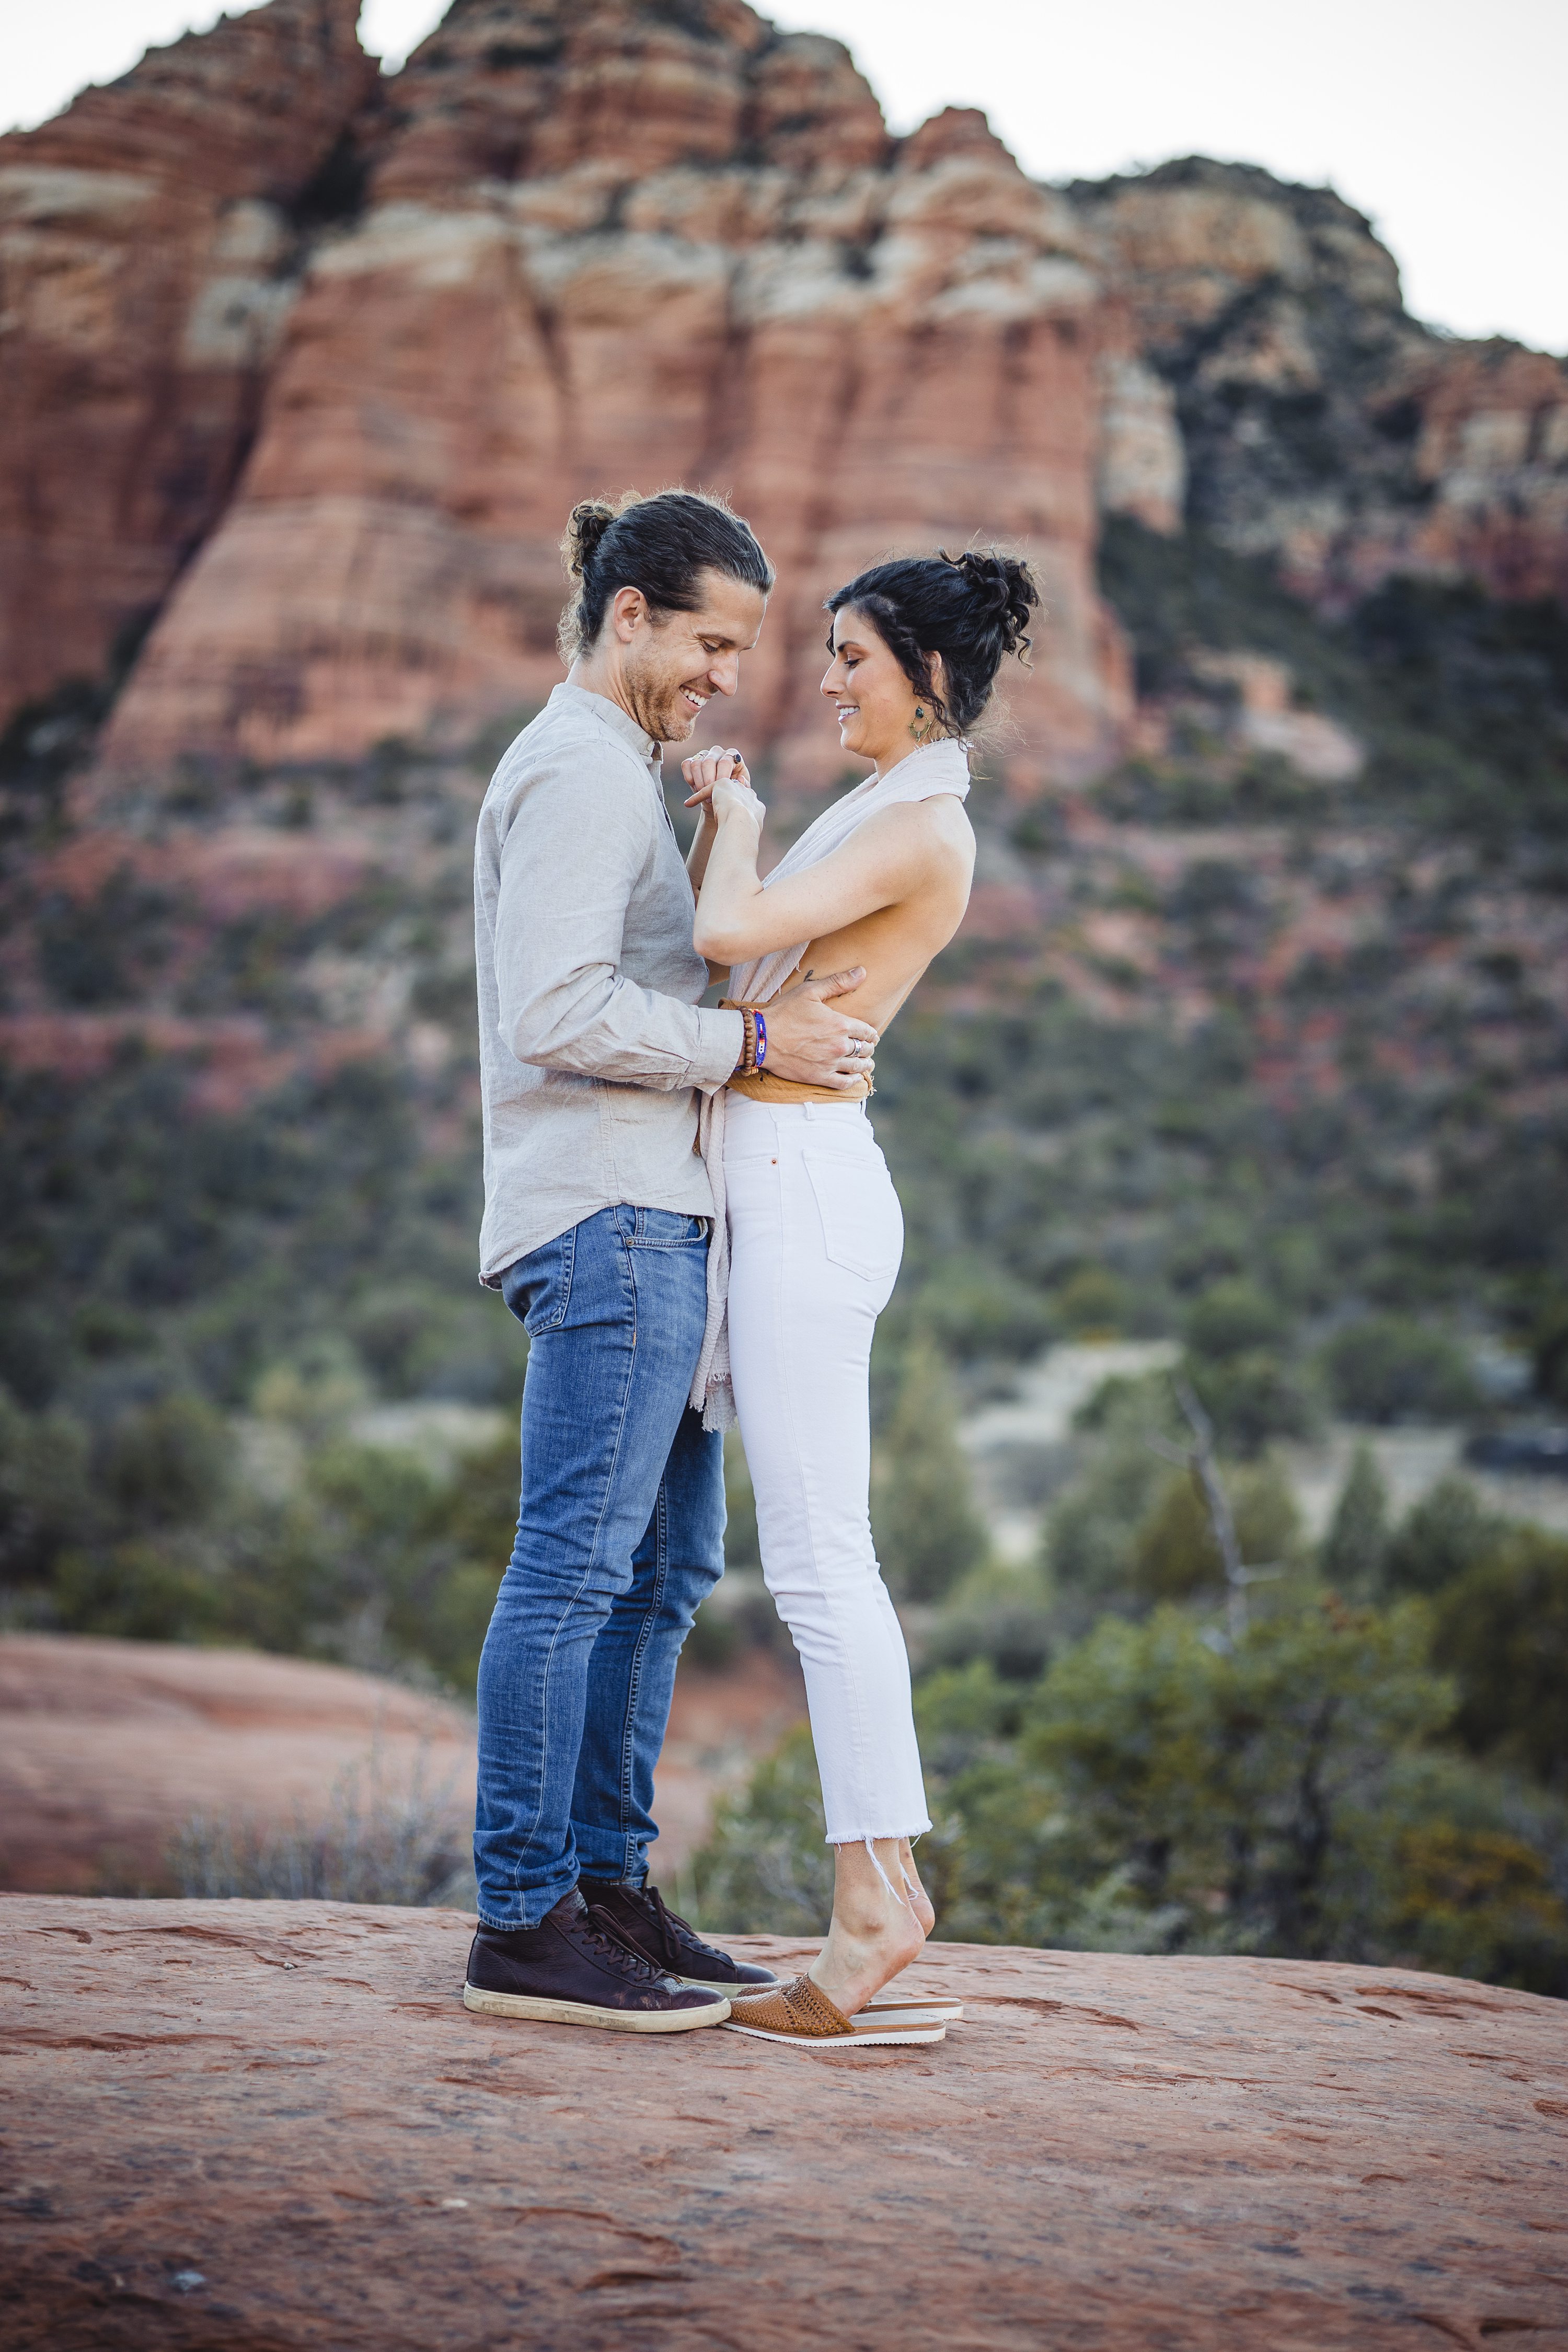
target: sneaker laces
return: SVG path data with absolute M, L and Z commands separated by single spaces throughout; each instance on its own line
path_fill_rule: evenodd
M 661 1946 L 672 1965 L 679 1963 L 682 1957 L 681 1946 L 700 1954 L 724 1958 L 705 1943 L 687 1920 L 668 1909 L 657 1888 L 647 1885 L 631 1891 L 640 1904 L 647 1906 L 654 1915 L 652 1923 Z
M 643 1980 L 658 1980 L 667 1972 L 626 1941 L 616 1932 L 613 1921 L 596 1906 L 586 1905 L 574 1924 L 574 1931 L 601 1957 L 614 1959 L 627 1972 Z

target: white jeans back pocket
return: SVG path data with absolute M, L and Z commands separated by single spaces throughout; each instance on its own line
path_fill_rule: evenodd
M 889 1291 L 902 1256 L 903 1217 L 896 1192 L 879 1151 L 862 1155 L 807 1154 L 805 1162 L 821 1219 L 826 1257 L 830 1262 L 871 1282 L 884 1284 Z

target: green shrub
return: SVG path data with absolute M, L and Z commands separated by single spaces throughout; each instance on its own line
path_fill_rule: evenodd
M 1435 1654 L 1456 1676 L 1460 1695 L 1455 1729 L 1470 1748 L 1522 1768 L 1545 1783 L 1568 1792 L 1568 1541 L 1532 1528 L 1518 1528 L 1442 1591 L 1436 1604 Z
M 1568 1988 L 1568 1912 L 1552 1884 L 1548 1860 L 1536 1846 L 1504 1827 L 1468 1827 L 1442 1818 L 1415 1823 L 1401 1833 L 1396 1845 L 1397 1895 L 1391 1917 L 1391 1933 L 1407 1943 L 1419 1965 L 1452 1976 L 1558 1992 Z
M 60 1412 L 40 1414 L 24 1412 L 0 1391 L 0 1587 L 13 1591 L 46 1583 L 60 1549 L 89 1540 L 103 1522 L 100 1499 L 92 1470 L 90 1433 L 80 1422 Z
M 1205 1591 L 1213 1597 L 1225 1584 L 1224 1567 L 1208 1509 L 1196 1477 L 1184 1472 L 1169 1477 L 1157 1502 L 1137 1532 L 1132 1553 L 1133 1584 L 1140 1596 L 1150 1601 L 1183 1600 Z M 1300 1517 L 1289 1485 L 1275 1465 L 1265 1465 L 1227 1473 L 1226 1486 L 1243 1564 L 1258 1568 L 1292 1562 L 1300 1549 Z
M 1119 1428 L 1097 1452 L 1085 1470 L 1059 1496 L 1046 1517 L 1041 1559 L 1047 1573 L 1075 1618 L 1131 1593 L 1137 1538 L 1143 1520 L 1170 1479 L 1170 1471 L 1136 1428 Z
M 1351 1418 L 1379 1423 L 1407 1420 L 1442 1421 L 1459 1417 L 1474 1410 L 1480 1401 L 1476 1381 L 1464 1354 L 1445 1334 L 1413 1318 L 1395 1314 L 1367 1316 L 1339 1331 L 1324 1349 L 1325 1365 L 1336 1402 Z
M 1184 1334 L 1188 1347 L 1196 1357 L 1222 1361 L 1247 1352 L 1276 1348 L 1285 1335 L 1285 1321 L 1277 1304 L 1253 1283 L 1240 1276 L 1212 1283 L 1192 1304 L 1184 1318 Z
M 993 1560 L 971 1574 L 949 1598 L 939 1618 L 924 1637 L 923 1657 L 929 1669 L 960 1669 L 982 1660 L 1005 1682 L 1015 1686 L 1033 1683 L 1047 1664 L 1059 1633 L 1047 1582 L 1037 1566 L 1018 1566 Z
M 1390 1591 L 1436 1594 L 1495 1551 L 1505 1531 L 1503 1523 L 1484 1504 L 1473 1485 L 1460 1476 L 1448 1475 L 1411 1507 L 1387 1543 L 1383 1571 Z
M 935 1828 L 919 1851 L 942 1935 L 951 1938 L 1124 1950 L 1241 1951 L 1453 1969 L 1552 1994 L 1568 1993 L 1568 1910 L 1552 1886 L 1553 1860 L 1568 1841 L 1568 1817 L 1548 1799 L 1522 1805 L 1508 1783 L 1438 1744 L 1454 1705 L 1454 1686 L 1428 1664 L 1425 1607 L 1354 1611 L 1334 1602 L 1279 1606 L 1234 1643 L 1179 1608 L 1162 1608 L 1138 1625 L 1110 1617 L 1060 1655 L 1032 1690 L 1005 1683 L 983 1660 L 921 1680 L 915 1706 Z M 830 1896 L 807 1735 L 799 1732 L 727 1808 L 698 1867 L 707 1924 L 800 1932 L 821 1927 Z
M 1127 1285 L 1107 1267 L 1090 1265 L 1077 1269 L 1054 1297 L 1054 1311 L 1062 1327 L 1077 1337 L 1092 1338 L 1115 1335 L 1128 1328 L 1131 1305 Z
M 209 1563 L 193 1556 L 188 1547 L 166 1538 L 128 1541 L 87 1550 L 66 1549 L 52 1563 L 50 1610 L 54 1622 L 67 1632 L 135 1640 L 189 1642 L 210 1641 L 226 1631 L 224 1591 Z
M 1211 1418 L 1219 1444 L 1228 1453 L 1245 1458 L 1256 1457 L 1276 1438 L 1311 1436 L 1317 1425 L 1318 1414 L 1313 1397 L 1293 1367 L 1277 1354 L 1261 1349 L 1249 1349 L 1219 1360 L 1192 1360 L 1188 1368 L 1194 1390 Z
M 832 1911 L 833 1852 L 826 1844 L 819 1780 L 809 1730 L 802 1726 L 753 1770 L 744 1791 L 720 1801 L 709 1843 L 696 1860 L 695 1877 L 701 1918 L 712 1929 L 735 1933 L 763 1931 L 786 1935 L 822 1934 Z
M 908 1354 L 894 1411 L 874 1450 L 872 1518 L 879 1555 L 890 1589 L 899 1596 L 920 1601 L 937 1601 L 985 1558 L 989 1545 L 985 1528 L 973 1502 L 968 1465 L 956 1435 L 957 1401 L 944 1366 L 928 1340 L 920 1339 Z
M 174 1394 L 122 1416 L 113 1428 L 105 1451 L 101 1472 L 107 1495 L 123 1518 L 135 1525 L 160 1528 L 203 1522 L 216 1509 L 228 1486 L 232 1465 L 232 1437 L 226 1420 L 198 1396 Z
M 1331 1607 L 1284 1612 L 1259 1622 L 1239 1645 L 1210 1646 L 1191 1619 L 1167 1608 L 1137 1627 L 1109 1620 L 1051 1670 L 1020 1748 L 1059 1785 L 1071 1823 L 1062 1857 L 1081 1879 L 1093 1881 L 1116 1865 L 1131 1869 L 1140 1897 L 1152 1907 L 1179 1906 L 1186 1946 L 1330 1955 L 1356 1948 L 1368 1932 L 1363 1850 L 1375 1840 L 1390 1761 L 1401 1748 L 1441 1727 L 1451 1701 L 1425 1664 L 1424 1630 L 1417 1617 L 1356 1615 Z

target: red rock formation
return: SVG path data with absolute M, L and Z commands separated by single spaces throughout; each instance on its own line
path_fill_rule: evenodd
M 417 1786 L 444 1799 L 461 1852 L 471 1815 L 474 1774 L 473 1718 L 459 1707 L 365 1674 L 294 1658 L 151 1643 L 66 1636 L 0 1636 L 0 1889 L 54 1893 L 166 1884 L 170 1842 L 195 1813 L 275 1827 L 326 1820 L 346 1773 L 365 1775 L 374 1751 L 378 1786 L 393 1796 Z M 682 1664 L 658 1778 L 660 1870 L 679 1870 L 707 1839 L 716 1798 L 805 1716 L 804 1689 L 795 1660 L 752 1648 L 722 1673 Z M 56 1038 L 56 1069 L 81 1045 L 79 1027 Z M 6 1059 L 25 1062 L 5 1036 Z
M 353 0 L 279 0 L 173 47 L 36 133 L 0 142 L 10 348 L 0 524 L 10 594 L 5 712 L 70 675 L 102 670 L 123 625 L 160 611 L 102 749 L 106 773 L 161 780 L 185 751 L 271 762 L 358 757 L 381 738 L 469 733 L 478 719 L 536 703 L 554 679 L 562 513 L 584 491 L 683 479 L 731 491 L 780 562 L 780 592 L 733 723 L 794 786 L 828 782 L 839 760 L 813 694 L 822 593 L 887 548 L 1003 536 L 1036 556 L 1050 606 L 1034 677 L 1014 687 L 1016 783 L 1089 773 L 1130 740 L 1127 665 L 1091 579 L 1098 508 L 1174 530 L 1185 517 L 1330 602 L 1354 596 L 1394 568 L 1476 572 L 1507 595 L 1568 591 L 1568 383 L 1555 360 L 1438 339 L 1405 315 L 1394 260 L 1337 196 L 1199 160 L 1065 193 L 1030 184 L 975 111 L 949 109 L 899 143 L 841 44 L 775 30 L 740 0 L 456 0 L 441 26 L 380 94 L 353 40 Z
M 934 2048 L 802 2054 L 715 2029 L 657 2041 L 472 2017 L 458 2000 L 470 1924 L 456 1913 L 280 1903 L 100 1903 L 15 1896 L 0 1907 L 5 2059 L 13 2091 L 5 2191 L 7 2340 L 19 2352 L 428 2352 L 428 2347 L 722 2347 L 722 2352 L 1029 2347 L 1178 2352 L 1390 2352 L 1560 2331 L 1562 2178 L 1567 2121 L 1560 2003 L 1446 1979 L 1276 1960 L 1158 1958 L 933 1945 L 912 1973 L 917 1988 L 962 1996 L 968 2013 Z M 739 1948 L 797 1968 L 812 1948 L 747 1937 Z
M 255 425 L 262 385 L 298 288 L 293 271 L 312 186 L 376 79 L 355 37 L 358 0 L 273 0 L 273 5 L 153 51 L 113 87 L 89 89 L 57 121 L 0 140 L 0 300 L 6 333 L 0 394 L 0 718 L 68 677 L 102 673 L 120 642 L 161 606 L 184 560 L 206 539 L 230 495 Z
M 1240 551 L 1272 555 L 1305 593 L 1343 601 L 1397 570 L 1477 576 L 1503 596 L 1568 595 L 1568 373 L 1563 362 L 1506 342 L 1460 343 L 1436 336 L 1404 312 L 1397 266 L 1362 217 L 1330 191 L 1284 186 L 1261 170 L 1191 159 L 1133 179 L 1075 190 L 1100 267 L 1130 316 L 1130 359 L 1110 380 L 1105 504 L 1160 525 L 1159 505 L 1190 476 L 1190 514 Z
M 406 1790 L 418 1774 L 429 1791 L 446 1790 L 453 1822 L 465 1822 L 471 1807 L 474 1772 L 472 1721 L 458 1707 L 363 1674 L 300 1659 L 155 1643 L 71 1637 L 13 1636 L 0 1640 L 0 1886 L 57 1893 L 110 1885 L 166 1886 L 169 1844 L 193 1815 L 253 1821 L 267 1828 L 324 1821 L 344 1773 L 365 1769 L 374 1748 L 379 1786 L 391 1793 Z
M 776 34 L 730 0 L 677 16 L 632 0 L 505 5 L 458 5 L 401 76 L 363 220 L 318 252 L 277 367 L 244 487 L 175 593 L 116 717 L 105 752 L 110 769 L 156 771 L 177 748 L 236 749 L 265 761 L 354 755 L 371 740 L 540 699 L 559 674 L 552 643 L 563 590 L 555 550 L 564 507 L 584 491 L 680 478 L 730 489 L 780 563 L 781 590 L 735 725 L 780 744 L 785 782 L 825 782 L 840 758 L 814 698 L 823 593 L 890 544 L 963 543 L 974 531 L 1020 540 L 1040 561 L 1053 613 L 1037 676 L 1016 696 L 1041 770 L 1079 772 L 1104 758 L 1126 711 L 1118 643 L 1092 593 L 1095 291 L 1068 207 L 1031 185 L 990 136 L 922 134 L 893 156 L 874 99 L 837 42 Z

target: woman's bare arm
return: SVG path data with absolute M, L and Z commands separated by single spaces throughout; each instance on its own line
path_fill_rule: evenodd
M 700 893 L 712 849 L 718 836 L 718 827 L 710 809 L 704 807 L 687 857 L 686 866 L 695 898 Z
M 708 856 L 700 891 L 694 936 L 697 952 L 731 965 L 811 939 L 827 936 L 882 908 L 904 901 L 929 881 L 948 853 L 945 798 L 898 805 L 867 820 L 844 846 L 803 874 L 776 882 L 764 891 L 756 868 L 761 828 L 754 794 L 721 782 L 712 793 L 719 830 Z
M 682 772 L 689 791 L 683 805 L 699 810 L 699 823 L 685 863 L 695 898 L 700 894 L 719 828 L 711 799 L 714 783 L 721 774 L 750 787 L 750 776 L 743 761 L 736 749 L 711 747 L 707 752 L 690 755 L 682 761 Z M 713 966 L 710 959 L 710 977 L 717 978 L 724 965 Z

